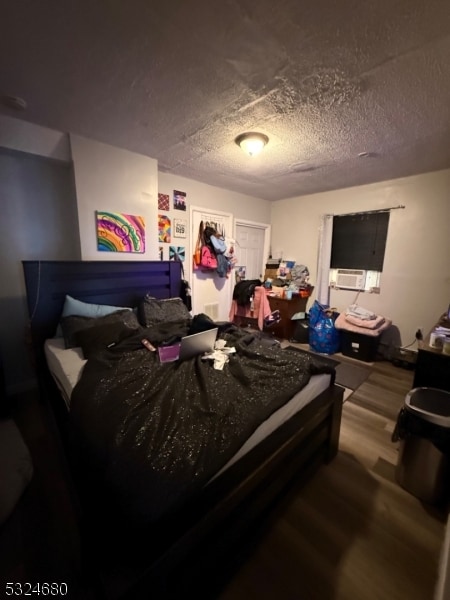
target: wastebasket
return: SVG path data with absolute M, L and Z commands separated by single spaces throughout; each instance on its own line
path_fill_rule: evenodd
M 406 396 L 404 406 L 400 411 L 392 438 L 393 442 L 400 441 L 398 461 L 395 473 L 396 480 L 399 485 L 418 498 L 427 503 L 435 505 L 443 505 L 448 503 L 450 486 L 450 393 L 439 389 L 426 387 L 413 388 Z

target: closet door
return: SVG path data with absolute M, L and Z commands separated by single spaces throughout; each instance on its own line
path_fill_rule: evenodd
M 245 266 L 246 279 L 263 279 L 264 275 L 264 261 L 265 229 L 261 227 L 241 224 L 236 224 L 236 249 L 237 265 L 241 266 Z

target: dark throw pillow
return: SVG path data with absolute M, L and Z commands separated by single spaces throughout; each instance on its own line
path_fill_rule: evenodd
M 133 311 L 127 310 L 121 310 L 102 317 L 96 318 L 77 316 L 70 316 L 61 318 L 61 326 L 63 333 L 66 348 L 70 348 L 78 346 L 74 336 L 79 332 L 94 327 L 116 323 L 120 323 L 132 330 L 139 329 L 139 322 Z
M 135 333 L 138 329 L 132 329 L 120 321 L 115 323 L 98 325 L 81 330 L 74 334 L 74 339 L 77 346 L 81 347 L 84 357 L 88 359 L 100 352 L 115 345 L 124 339 Z
M 186 306 L 180 298 L 158 299 L 146 295 L 139 304 L 138 308 L 139 322 L 145 327 L 149 327 L 161 323 L 190 322 L 191 316 L 189 311 Z

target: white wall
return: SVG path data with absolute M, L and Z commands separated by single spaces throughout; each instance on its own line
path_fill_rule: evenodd
M 70 162 L 71 158 L 69 140 L 68 134 L 53 130 L 18 119 L 0 115 L 0 147 L 29 153 L 66 162 Z
M 180 177 L 167 173 L 159 172 L 158 179 L 158 192 L 169 195 L 172 203 L 174 189 L 187 193 L 186 199 L 187 209 L 186 213 L 176 210 L 172 210 L 168 213 L 171 218 L 185 218 L 189 221 L 189 207 L 193 206 L 225 212 L 232 213 L 235 219 L 242 219 L 270 225 L 271 211 L 271 203 L 268 201 L 230 191 L 225 189 L 215 187 L 192 180 Z M 188 222 L 188 236 L 184 243 L 187 254 L 191 247 L 190 228 Z M 190 267 L 190 261 L 186 260 Z
M 82 137 L 70 135 L 71 150 L 74 166 L 82 260 L 158 260 L 157 225 L 157 160 Z M 95 214 L 97 210 L 125 213 L 144 217 L 146 236 L 146 247 L 144 253 L 103 252 L 97 250 L 97 243 Z
M 20 392 L 37 385 L 27 337 L 29 317 L 25 297 L 25 285 L 21 261 L 41 259 L 78 260 L 80 256 L 76 202 L 68 135 L 17 119 L 0 115 L 0 196 L 2 204 L 2 218 L 0 224 L 0 245 L 2 285 L 0 291 L 0 302 L 3 315 L 9 315 L 0 324 L 0 351 L 4 364 L 6 389 L 9 394 Z
M 226 229 L 226 236 L 234 237 L 233 220 L 240 219 L 269 224 L 270 220 L 270 202 L 212 186 L 166 173 L 159 172 L 158 189 L 159 193 L 169 195 L 171 210 L 162 212 L 170 217 L 173 223 L 173 218 L 184 218 L 187 222 L 187 235 L 186 239 L 172 238 L 171 244 L 161 244 L 164 251 L 164 258 L 168 259 L 168 246 L 173 245 L 185 247 L 186 258 L 184 264 L 185 275 L 190 282 L 192 291 L 193 314 L 207 312 L 207 306 L 216 305 L 217 313 L 217 320 L 227 320 L 229 313 L 235 281 L 233 275 L 225 278 L 199 271 L 193 274 L 192 269 L 192 255 L 193 251 L 192 242 L 195 244 L 198 232 L 198 220 L 191 223 L 190 220 L 195 213 L 191 212 L 192 207 L 203 209 L 206 214 L 220 214 L 227 213 L 231 216 L 224 217 L 224 221 L 232 224 Z M 186 193 L 186 211 L 173 210 L 173 197 L 174 189 Z M 235 248 L 235 255 L 239 261 L 239 249 Z
M 405 209 L 391 211 L 383 274 L 381 276 L 381 294 L 360 293 L 357 304 L 390 318 L 400 330 L 403 345 L 413 341 L 416 329 L 421 326 L 426 333 L 448 306 L 450 297 L 450 170 L 432 173 L 346 189 L 283 200 L 273 203 L 271 216 L 272 230 L 272 248 L 276 251 L 282 248 L 284 257 L 292 257 L 309 267 L 313 285 L 317 279 L 318 234 L 321 214 L 340 214 L 405 205 Z M 354 301 L 355 292 L 331 290 L 330 304 L 341 311 Z M 309 308 L 315 296 L 308 303 Z
M 418 326 L 428 331 L 450 302 L 450 238 L 449 234 L 450 214 L 450 170 L 314 195 L 287 199 L 272 203 L 166 173 L 158 173 L 156 160 L 71 134 L 69 147 L 68 135 L 7 117 L 0 117 L 0 146 L 65 160 L 73 158 L 77 195 L 80 240 L 83 260 L 101 259 L 146 260 L 158 259 L 157 218 L 157 192 L 168 194 L 172 198 L 174 188 L 186 192 L 188 204 L 232 213 L 235 218 L 272 224 L 272 254 L 282 249 L 284 258 L 293 259 L 309 266 L 312 284 L 316 281 L 319 217 L 325 213 L 337 214 L 381 208 L 404 204 L 406 209 L 392 211 L 380 295 L 361 294 L 358 301 L 360 305 L 391 318 L 400 330 L 404 345 L 412 340 Z M 97 251 L 95 210 L 125 212 L 143 216 L 146 223 L 146 254 L 107 253 Z M 339 310 L 345 309 L 355 298 L 352 292 L 332 291 L 331 304 Z M 171 210 L 170 216 L 189 215 L 189 209 L 186 213 Z M 188 227 L 188 237 L 185 241 L 186 253 L 191 249 Z

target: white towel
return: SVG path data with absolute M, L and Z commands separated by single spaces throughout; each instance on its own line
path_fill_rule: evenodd
M 346 315 L 350 315 L 358 318 L 364 320 L 369 320 L 374 319 L 378 316 L 376 314 L 355 304 L 351 304 L 346 311 Z

